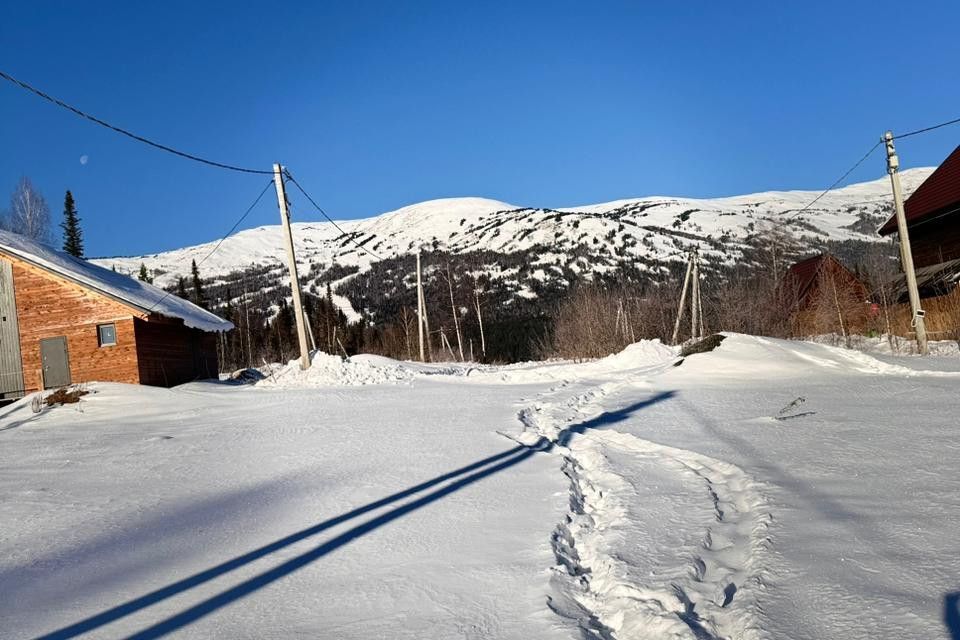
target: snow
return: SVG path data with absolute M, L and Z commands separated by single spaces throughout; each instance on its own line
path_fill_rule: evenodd
M 409 381 L 414 375 L 414 371 L 391 359 L 372 355 L 357 355 L 348 359 L 317 351 L 312 354 L 310 367 L 305 370 L 301 369 L 300 360 L 296 359 L 279 369 L 264 372 L 268 376 L 257 385 L 262 388 L 312 388 L 332 386 L 357 386 L 373 384 L 395 383 Z
M 812 342 L 836 346 L 845 346 L 874 355 L 917 355 L 917 345 L 915 340 L 893 335 L 880 335 L 871 337 L 858 335 L 845 337 L 838 334 L 826 334 L 807 338 Z M 960 343 L 956 340 L 928 340 L 928 350 L 931 355 L 938 356 L 960 356 Z M 941 361 L 938 359 L 933 362 Z
M 0 252 L 19 258 L 53 273 L 131 305 L 144 312 L 152 312 L 172 318 L 181 318 L 186 326 L 208 331 L 226 331 L 233 328 L 232 324 L 193 304 L 152 285 L 92 263 L 53 249 L 15 233 L 0 230 Z
M 960 444 L 954 413 L 960 357 L 876 355 L 826 345 L 728 334 L 717 350 L 680 359 L 676 348 L 645 340 L 602 360 L 490 366 L 406 363 L 375 357 L 341 359 L 315 353 L 313 374 L 290 363 L 254 385 L 191 384 L 169 390 L 94 382 L 82 403 L 31 414 L 28 399 L 0 410 L 0 637 L 128 637 L 175 637 L 502 638 L 956 638 L 960 479 L 955 470 Z
M 677 253 L 697 245 L 704 253 L 732 264 L 738 259 L 740 245 L 759 225 L 783 223 L 785 213 L 797 211 L 818 196 L 820 191 L 773 191 L 722 198 L 689 198 L 653 197 L 625 199 L 594 205 L 548 209 L 525 208 L 497 200 L 474 197 L 437 199 L 412 205 L 365 219 L 339 221 L 342 230 L 384 259 L 413 253 L 419 248 L 438 247 L 456 253 L 485 250 L 511 252 L 528 251 L 536 245 L 552 248 L 529 265 L 545 269 L 558 260 L 573 264 L 572 256 L 583 244 L 597 252 L 585 270 L 596 274 L 612 269 L 622 257 L 669 261 L 683 260 Z M 860 206 L 872 215 L 882 215 L 890 200 L 889 178 L 884 178 L 832 190 L 802 215 L 788 218 L 797 233 L 835 240 L 882 241 L 872 230 L 865 233 L 850 228 L 860 222 Z M 216 278 L 257 265 L 285 269 L 282 260 L 285 251 L 279 224 L 240 231 L 222 242 L 204 264 L 204 278 Z M 298 264 L 304 275 L 313 264 L 355 266 L 364 273 L 376 259 L 347 240 L 332 224 L 324 222 L 297 222 L 292 225 Z M 161 272 L 155 282 L 168 285 L 189 272 L 191 262 L 208 256 L 217 241 L 150 255 L 96 259 L 97 264 L 132 274 L 142 265 Z M 927 167 L 900 172 L 905 192 L 910 193 L 934 170 Z M 359 317 L 346 298 L 335 298 L 335 302 L 350 318 Z M 716 241 L 724 236 L 725 253 L 719 253 L 707 237 Z M 618 219 L 602 217 L 619 208 Z M 696 211 L 682 221 L 684 212 Z M 674 231 L 686 234 L 681 241 Z M 566 213 L 558 221 L 558 211 Z

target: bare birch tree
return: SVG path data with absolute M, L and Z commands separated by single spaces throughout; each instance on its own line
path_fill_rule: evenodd
M 44 198 L 27 177 L 23 176 L 19 180 L 11 197 L 8 225 L 11 231 L 41 242 L 49 241 L 51 224 L 49 208 Z

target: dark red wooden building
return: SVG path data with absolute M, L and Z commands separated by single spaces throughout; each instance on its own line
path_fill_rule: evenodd
M 958 146 L 940 166 L 918 187 L 904 203 L 907 225 L 921 296 L 926 297 L 945 295 L 953 291 L 960 275 L 960 146 Z M 892 216 L 880 229 L 879 234 L 886 236 L 897 232 L 896 217 Z M 905 298 L 906 292 L 901 279 L 897 295 Z
M 861 281 L 834 256 L 824 253 L 799 261 L 790 267 L 780 286 L 780 298 L 785 310 L 789 314 L 794 331 L 799 335 L 826 333 L 834 330 L 848 332 L 862 330 L 866 324 L 870 310 L 867 290 Z M 843 326 L 834 327 L 834 321 L 839 321 Z

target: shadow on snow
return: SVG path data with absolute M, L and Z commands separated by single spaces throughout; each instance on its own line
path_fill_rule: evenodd
M 945 595 L 944 600 L 944 623 L 949 633 L 952 640 L 960 640 L 960 592 L 955 592 Z
M 551 451 L 556 444 L 542 438 L 535 445 L 519 445 L 423 482 L 312 526 L 210 568 L 40 637 L 44 640 L 62 640 L 75 637 L 116 621 L 200 585 L 333 527 L 448 481 L 448 484 L 359 524 L 312 549 L 288 560 L 239 584 L 131 635 L 129 639 L 143 640 L 160 637 L 184 627 L 290 574 L 358 538 L 403 516 L 460 490 L 482 479 L 511 467 L 537 454 Z M 556 443 L 565 447 L 574 435 L 624 421 L 637 411 L 673 397 L 674 391 L 660 393 L 646 400 L 634 403 L 622 409 L 601 414 L 589 420 L 570 426 L 559 434 Z

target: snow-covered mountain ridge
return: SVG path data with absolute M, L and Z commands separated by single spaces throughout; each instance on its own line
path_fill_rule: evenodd
M 683 260 L 676 254 L 697 245 L 708 260 L 735 261 L 739 244 L 765 225 L 784 225 L 811 240 L 879 240 L 874 230 L 890 212 L 890 184 L 887 177 L 834 190 L 801 215 L 791 215 L 815 198 L 816 191 L 777 191 L 710 199 L 647 197 L 558 209 L 521 207 L 495 200 L 474 197 L 431 200 L 369 218 L 338 222 L 346 235 L 327 222 L 294 222 L 293 231 L 301 275 L 335 264 L 365 271 L 376 258 L 356 247 L 356 242 L 384 259 L 411 253 L 419 247 L 441 249 L 456 253 L 478 250 L 501 252 L 521 251 L 538 245 L 551 247 L 553 254 L 541 257 L 552 265 L 578 247 L 588 247 L 599 258 L 580 268 L 603 271 L 609 262 L 603 256 L 654 261 Z M 284 256 L 280 224 L 242 230 L 224 241 L 217 251 L 203 262 L 202 276 L 212 278 L 253 267 L 281 266 Z M 141 256 L 100 258 L 92 261 L 122 272 L 136 273 L 142 263 L 156 275 L 156 283 L 165 287 L 189 272 L 191 261 L 203 259 L 216 246 L 216 241 L 169 251 Z M 934 169 L 918 168 L 902 172 L 905 191 L 910 194 Z

